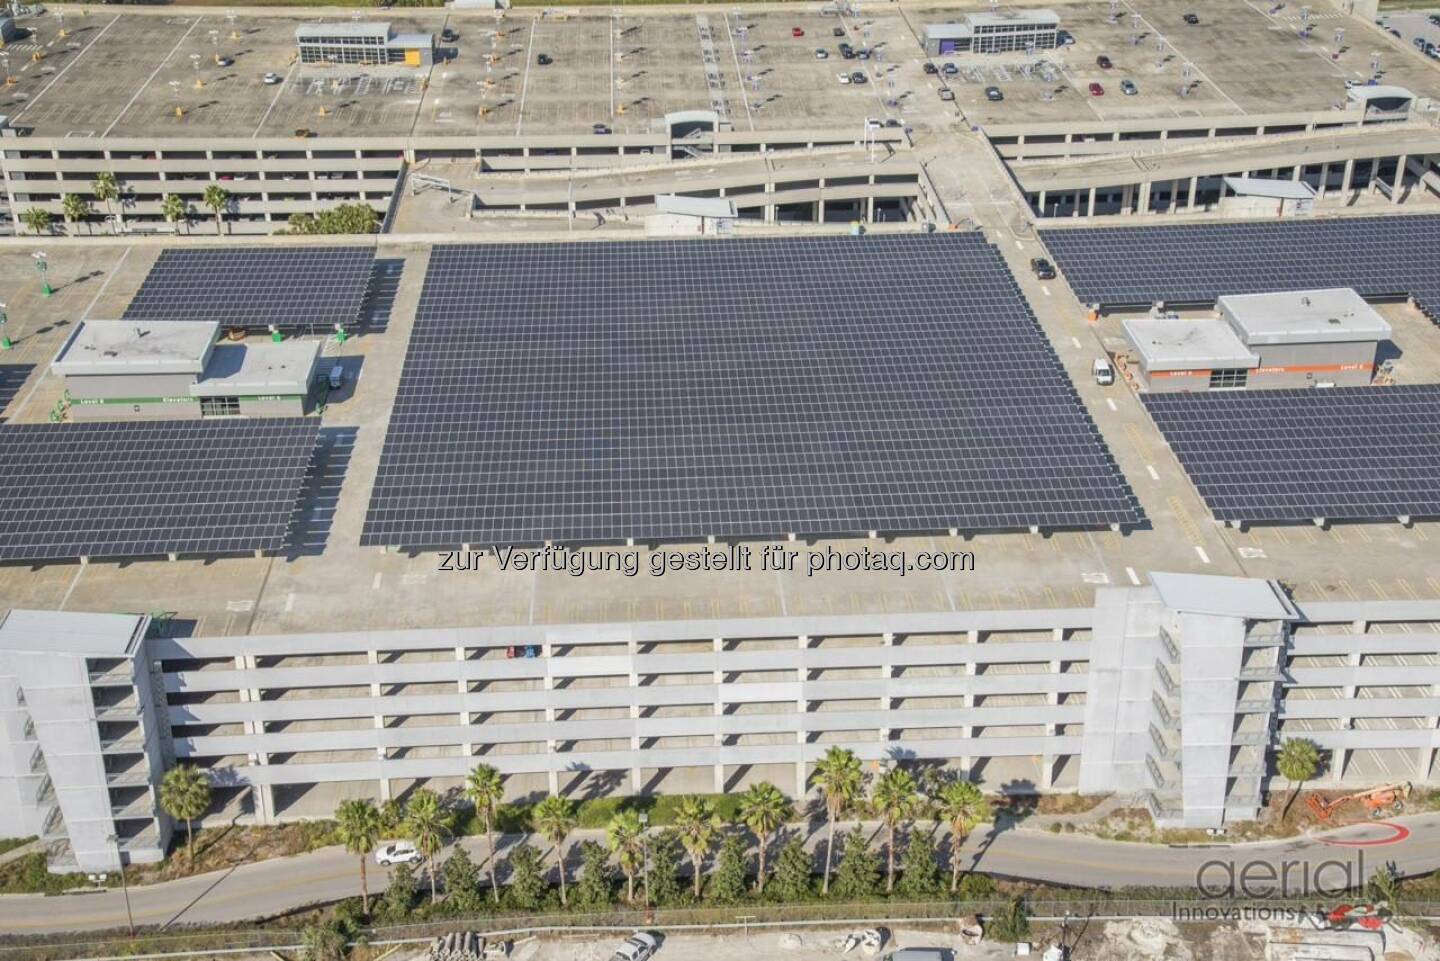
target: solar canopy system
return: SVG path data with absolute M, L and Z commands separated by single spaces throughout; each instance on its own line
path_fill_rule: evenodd
M 123 315 L 123 320 L 156 320 L 215 321 L 227 327 L 329 332 L 338 324 L 349 328 L 357 323 L 369 288 L 375 250 L 368 246 L 331 246 L 323 247 L 258 247 L 177 249 L 163 251 Z
M 34 367 L 30 364 L 0 364 L 0 416 L 5 410 L 10 402 L 23 386 Z
M 1148 306 L 1159 301 L 1171 304 L 1213 304 L 1219 296 L 1292 290 L 1351 287 L 1365 298 L 1412 296 L 1431 318 L 1440 318 L 1440 274 L 1434 267 L 1440 260 L 1440 216 L 1391 216 L 1298 222 L 1228 223 L 1042 230 L 1040 234 L 1081 302 L 1109 307 Z
M 1136 525 L 1144 516 L 998 253 L 977 234 L 437 247 L 432 252 L 361 543 L 394 547 L 679 540 L 694 538 Z
M 103 557 L 122 558 L 171 554 L 220 554 L 283 549 L 321 424 L 318 417 L 237 420 L 0 425 L 0 561 L 37 561 Z
M 1383 388 L 1370 387 L 1221 392 L 1142 394 L 1146 407 L 1217 520 L 1239 523 L 1300 522 L 1321 519 L 1371 521 L 1440 516 L 1440 384 Z

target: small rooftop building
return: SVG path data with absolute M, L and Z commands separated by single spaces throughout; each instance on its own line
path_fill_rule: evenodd
M 1250 216 L 1273 217 L 1302 216 L 1313 213 L 1316 189 L 1304 181 L 1236 176 L 1224 176 L 1222 182 L 1218 211 L 1229 216 Z
M 307 64 L 321 64 L 326 63 L 376 65 L 401 64 L 414 67 L 428 66 L 434 61 L 434 36 L 430 34 L 394 34 L 388 22 L 304 23 L 295 29 L 300 62 Z
M 1352 109 L 1362 110 L 1364 114 L 1363 122 L 1374 122 L 1397 121 L 1407 119 L 1416 99 L 1414 94 L 1407 89 L 1392 85 L 1371 84 L 1352 87 L 1347 90 L 1347 99 Z
M 177 321 L 145 322 L 99 320 L 82 322 L 66 341 L 52 363 L 52 371 L 64 378 L 71 420 L 176 419 L 211 416 L 299 416 L 305 412 L 319 352 L 319 341 L 299 341 L 220 344 L 218 322 Z
M 1366 386 L 1372 381 L 1378 344 L 1391 338 L 1391 326 L 1351 288 L 1329 289 L 1220 297 L 1216 305 L 1219 316 L 1249 349 L 1260 355 L 1260 365 L 1252 372 L 1250 386 L 1272 388 L 1315 386 Z
M 1024 51 L 1032 44 L 1037 50 L 1052 49 L 1058 45 L 1059 17 L 1054 11 L 1046 9 L 1008 9 L 966 14 L 962 22 L 927 25 L 925 43 L 927 55 L 942 56 L 963 52 L 992 53 Z
M 652 236 L 678 236 L 711 235 L 723 232 L 731 226 L 738 216 L 733 200 L 722 198 L 691 197 L 679 195 L 657 195 L 655 199 L 655 212 L 645 218 L 646 234 Z
M 1196 391 L 1247 386 L 1248 373 L 1260 365 L 1260 358 L 1247 347 L 1231 327 L 1222 321 L 1213 319 L 1186 320 L 1178 319 L 1131 319 L 1123 322 L 1123 331 L 1138 362 L 1132 370 L 1140 389 L 1158 392 Z

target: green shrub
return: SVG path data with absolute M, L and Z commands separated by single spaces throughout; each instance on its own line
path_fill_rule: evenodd
M 54 894 L 91 885 L 86 875 L 78 873 L 64 874 L 53 874 L 48 871 L 46 857 L 43 852 L 36 852 L 0 866 L 0 894 L 14 894 L 27 893 Z
M 996 889 L 994 880 L 988 875 L 973 872 L 969 872 L 961 876 L 957 891 L 957 897 L 962 900 L 972 901 L 987 900 L 994 896 Z
M 1028 940 L 1030 936 L 1030 927 L 1028 911 L 1022 898 L 1014 897 L 1008 905 L 989 919 L 985 927 L 985 933 L 988 938 L 998 942 L 1015 943 Z

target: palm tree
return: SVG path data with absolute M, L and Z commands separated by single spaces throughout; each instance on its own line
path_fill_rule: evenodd
M 493 901 L 498 904 L 499 899 L 496 872 L 496 851 L 494 835 L 494 824 L 497 805 L 504 796 L 504 781 L 497 768 L 482 763 L 471 770 L 467 778 L 465 792 L 483 821 L 489 855 L 489 871 Z
M 90 204 L 83 196 L 78 194 L 69 193 L 62 196 L 62 210 L 67 223 L 76 224 L 82 221 L 86 221 L 87 228 L 89 228 L 88 218 L 92 211 Z
M 634 875 L 643 867 L 646 843 L 644 828 L 636 810 L 623 810 L 613 817 L 606 830 L 610 849 L 617 857 L 619 865 L 626 876 L 628 901 L 634 903 Z
M 886 893 L 893 892 L 895 861 L 895 838 L 898 824 L 912 816 L 919 804 L 920 798 L 915 778 L 910 772 L 900 767 L 892 767 L 877 780 L 872 801 L 876 811 L 881 817 L 887 831 L 887 872 Z
M 793 816 L 793 806 L 787 797 L 771 782 L 760 782 L 751 786 L 741 797 L 739 803 L 740 820 L 756 835 L 758 843 L 758 862 L 757 893 L 763 893 L 766 877 L 767 847 L 773 833 Z
M 1282 810 L 1282 820 L 1287 815 L 1290 808 L 1304 783 L 1314 777 L 1318 770 L 1320 758 L 1318 745 L 1313 741 L 1301 738 L 1291 738 L 1283 742 L 1277 755 L 1276 766 L 1280 774 L 1292 784 L 1292 790 Z
M 193 820 L 203 815 L 209 809 L 211 798 L 211 785 L 207 776 L 194 767 L 186 765 L 180 765 L 166 772 L 160 784 L 159 797 L 161 806 L 171 817 L 185 821 L 187 830 L 187 850 L 189 859 L 193 862 Z
M 703 797 L 687 796 L 682 798 L 675 815 L 675 830 L 692 863 L 694 890 L 695 897 L 700 898 L 703 876 L 703 861 L 714 841 L 721 823 L 712 803 Z
M 940 790 L 938 802 L 938 815 L 949 824 L 951 832 L 951 846 L 950 857 L 952 873 L 951 893 L 958 889 L 962 845 L 969 834 L 977 825 L 989 821 L 993 816 L 993 810 L 989 801 L 975 785 L 968 781 L 953 781 Z
M 435 860 L 450 832 L 450 820 L 437 795 L 428 789 L 422 789 L 415 792 L 408 801 L 406 807 L 406 828 L 417 849 L 425 859 L 431 887 L 432 903 L 437 900 L 436 885 Z
M 562 905 L 567 904 L 565 857 L 565 845 L 569 834 L 577 825 L 577 818 L 573 802 L 557 795 L 551 795 L 544 798 L 534 809 L 533 821 L 537 829 L 551 842 L 555 849 Z
M 49 232 L 52 220 L 51 213 L 41 208 L 33 207 L 24 211 L 21 215 L 21 222 L 34 233 L 38 235 Z
M 212 183 L 205 188 L 202 199 L 205 206 L 212 210 L 216 219 L 217 235 L 222 233 L 223 215 L 230 203 L 231 196 L 228 190 L 216 183 Z
M 370 799 L 351 799 L 342 802 L 336 810 L 337 834 L 347 852 L 357 855 L 359 859 L 363 914 L 369 915 L 367 867 L 367 858 L 380 839 L 382 827 L 380 813 Z
M 175 224 L 182 220 L 188 224 L 190 212 L 188 202 L 176 194 L 165 194 L 162 200 L 162 214 L 167 222 Z
M 860 793 L 863 785 L 863 778 L 860 759 L 851 751 L 837 746 L 829 749 L 825 756 L 818 761 L 813 776 L 814 781 L 824 795 L 828 824 L 825 867 L 822 893 L 828 894 L 832 865 L 836 822 Z
M 105 203 L 108 211 L 115 219 L 116 227 L 123 232 L 123 212 L 117 216 L 111 203 L 120 198 L 120 187 L 114 174 L 108 171 L 99 173 L 92 182 L 91 190 L 96 199 Z

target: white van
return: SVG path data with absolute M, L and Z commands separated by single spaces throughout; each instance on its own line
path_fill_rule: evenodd
M 1092 373 L 1097 384 L 1101 386 L 1108 386 L 1114 384 L 1114 369 L 1108 360 L 1102 358 L 1098 358 L 1094 360 L 1092 367 Z

